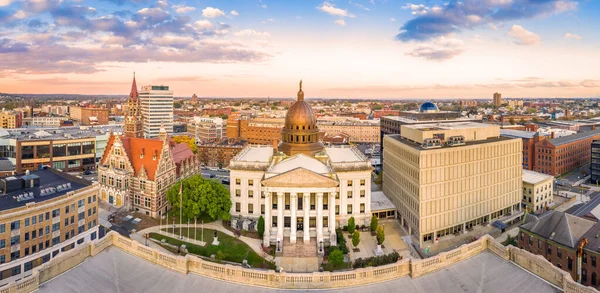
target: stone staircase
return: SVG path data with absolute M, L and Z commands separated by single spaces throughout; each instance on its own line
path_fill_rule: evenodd
M 300 239 L 294 244 L 290 243 L 289 238 L 284 238 L 283 247 L 283 257 L 317 257 L 317 244 L 315 238 L 311 238 L 310 242 L 304 243 L 302 239 Z

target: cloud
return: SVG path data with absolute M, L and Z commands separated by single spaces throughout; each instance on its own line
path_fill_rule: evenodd
M 265 4 L 263 4 L 262 3 L 261 8 L 266 9 L 269 7 Z
M 230 15 L 234 16 L 238 16 L 239 14 L 237 11 L 233 10 L 230 12 Z
M 388 19 L 391 21 L 389 22 L 396 22 L 396 20 L 397 19 L 393 18 Z
M 202 20 L 194 22 L 193 26 L 198 29 L 201 29 L 206 30 L 211 29 L 214 27 L 212 23 L 208 20 L 204 19 L 206 20 Z
M 483 25 L 493 25 L 512 20 L 524 19 L 561 13 L 577 9 L 577 1 L 573 0 L 468 0 L 459 1 L 453 0 L 441 7 L 437 6 L 431 7 L 420 4 L 407 4 L 402 8 L 411 10 L 416 17 L 404 23 L 395 39 L 405 42 L 412 41 L 425 41 L 470 29 L 478 28 Z
M 514 43 L 518 44 L 519 45 L 534 45 L 539 43 L 541 38 L 537 35 L 527 30 L 521 26 L 519 25 L 513 25 L 509 30 L 509 35 L 514 38 Z
M 163 0 L 158 0 L 157 3 L 157 5 L 161 7 L 162 8 L 167 8 L 168 6 L 168 5 L 167 1 Z
M 463 53 L 464 51 L 463 46 L 464 42 L 458 39 L 452 38 L 440 37 L 427 44 L 420 45 L 414 49 L 406 53 L 406 55 L 414 57 L 421 58 L 428 60 L 437 61 L 441 61 L 448 60 Z
M 235 36 L 246 37 L 270 37 L 271 35 L 267 32 L 259 32 L 255 30 L 251 29 L 246 29 L 234 33 Z
M 337 20 L 335 20 L 334 23 L 341 26 L 345 26 L 345 20 L 341 19 Z
M 369 8 L 357 3 L 354 3 L 354 6 L 358 7 L 366 11 L 370 11 L 370 10 Z
M 0 39 L 0 54 L 13 53 L 20 53 L 27 52 L 29 49 L 29 45 L 24 43 L 17 42 L 13 40 L 5 38 L 1 38 L 3 39 Z
M 271 18 L 268 19 L 264 20 L 261 22 L 264 24 L 275 22 L 275 20 Z
M 579 35 L 575 34 L 567 33 L 562 37 L 565 39 L 580 40 L 582 39 Z
M 206 8 L 202 10 L 202 15 L 206 18 L 215 18 L 220 17 L 225 15 L 225 13 L 221 10 L 217 8 L 209 7 Z
M 354 17 L 354 15 L 349 13 L 348 12 L 348 11 L 343 9 L 337 8 L 331 3 L 327 2 L 323 2 L 323 4 L 316 8 L 328 14 L 333 16 L 344 17 Z
M 172 8 L 176 10 L 174 11 L 179 14 L 184 14 L 195 10 L 196 8 L 194 7 L 182 5 L 173 5 Z
M 8 6 L 13 2 L 15 1 L 11 0 L 0 0 L 0 7 Z

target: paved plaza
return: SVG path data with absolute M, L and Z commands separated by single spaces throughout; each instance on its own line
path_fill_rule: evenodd
M 152 293 L 173 292 L 190 292 L 200 290 L 204 292 L 230 292 L 243 293 L 288 291 L 241 285 L 213 279 L 194 274 L 183 275 L 163 268 L 122 251 L 115 247 L 111 247 L 94 257 L 88 259 L 79 266 L 40 286 L 38 293 L 76 293 L 83 292 L 90 293 L 123 292 L 133 293 L 138 292 Z M 371 285 L 344 289 L 319 290 L 319 292 L 334 292 L 351 293 L 376 292 L 380 293 L 391 292 L 481 292 L 492 293 L 515 292 L 561 292 L 537 277 L 523 270 L 511 263 L 503 260 L 488 252 L 483 253 L 439 271 L 414 279 L 408 276 L 394 280 Z M 294 290 L 298 292 L 305 292 L 308 290 Z

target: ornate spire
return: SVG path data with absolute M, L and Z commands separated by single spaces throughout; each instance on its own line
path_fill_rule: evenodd
M 297 95 L 297 100 L 299 101 L 303 101 L 304 99 L 304 94 L 302 90 L 302 80 L 300 80 L 299 85 L 299 91 Z
M 132 101 L 137 101 L 138 96 L 137 85 L 136 86 L 135 71 L 133 75 L 133 80 L 131 89 L 130 94 L 130 98 L 134 100 Z

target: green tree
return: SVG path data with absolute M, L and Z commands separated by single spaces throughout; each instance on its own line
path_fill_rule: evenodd
M 178 109 L 182 108 L 182 104 L 179 102 L 175 102 L 174 101 L 173 106 L 175 109 Z
M 539 123 L 539 119 L 536 117 L 535 117 L 531 119 L 531 122 L 535 123 Z
M 193 137 L 190 137 L 185 135 L 182 135 L 178 136 L 174 136 L 172 140 L 178 144 L 181 143 L 186 143 L 190 149 L 191 149 L 194 154 L 197 154 L 197 146 Z
M 516 122 L 515 122 L 514 118 L 510 117 L 512 118 L 509 118 L 509 122 L 511 125 L 515 125 Z
M 328 261 L 334 265 L 338 265 L 342 264 L 344 260 L 344 256 L 341 250 L 340 250 L 336 248 L 330 253 L 328 257 Z
M 355 248 L 357 247 L 360 242 L 360 235 L 359 231 L 354 231 L 354 233 L 352 235 L 352 243 Z
M 376 230 L 378 226 L 378 219 L 374 214 L 371 219 L 370 227 L 371 231 L 376 231 Z
M 382 226 L 378 226 L 376 231 L 376 235 L 377 241 L 379 245 L 382 245 L 385 239 L 385 234 L 384 230 Z
M 356 226 L 355 224 L 355 220 L 354 217 L 351 217 L 348 221 L 348 226 L 347 224 L 348 232 L 349 234 L 353 234 L 355 230 Z
M 261 215 L 258 220 L 257 227 L 258 233 L 261 238 L 264 233 L 265 229 L 265 222 L 263 216 Z
M 519 122 L 519 124 L 524 125 L 525 123 L 525 122 L 524 118 L 521 118 Z
M 167 192 L 167 198 L 177 216 L 181 208 L 184 220 L 191 220 L 198 218 L 202 215 L 207 215 L 214 220 L 221 219 L 226 220 L 230 220 L 230 210 L 232 205 L 230 197 L 230 193 L 228 189 L 216 180 L 210 180 L 204 179 L 199 173 L 180 181 L 172 185 Z M 181 184 L 183 192 L 180 196 L 179 192 Z M 179 201 L 181 197 L 183 204 Z

